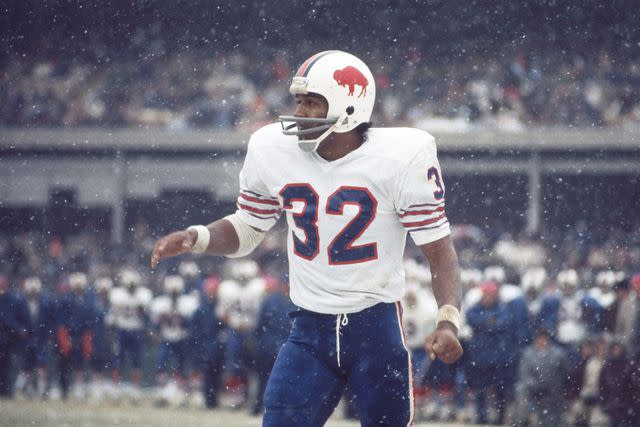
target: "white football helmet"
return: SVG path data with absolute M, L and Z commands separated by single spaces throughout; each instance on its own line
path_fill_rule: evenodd
M 128 268 L 123 268 L 120 272 L 119 280 L 121 285 L 126 288 L 131 288 L 141 285 L 142 279 L 140 273 L 135 270 Z
M 68 278 L 70 286 L 72 290 L 81 290 L 86 288 L 88 282 L 86 274 L 81 272 L 75 272 L 70 274 Z
M 559 272 L 557 276 L 556 280 L 558 287 L 562 290 L 569 288 L 573 289 L 577 288 L 579 279 L 577 272 L 573 269 L 567 269 Z
M 317 94 L 325 98 L 328 104 L 328 110 L 326 118 L 309 118 L 290 116 L 280 116 L 279 120 L 282 125 L 284 135 L 304 135 L 324 131 L 318 138 L 298 141 L 299 147 L 304 151 L 309 152 L 315 150 L 321 142 L 332 132 L 343 133 L 353 130 L 359 125 L 370 121 L 375 101 L 375 83 L 373 75 L 365 63 L 353 55 L 342 51 L 334 50 L 321 52 L 309 58 L 302 64 L 293 78 L 289 91 L 292 95 L 305 94 Z M 307 124 L 312 127 L 303 128 Z
M 543 290 L 547 280 L 547 273 L 545 267 L 532 267 L 525 271 L 521 278 L 521 287 L 524 292 L 531 293 L 539 293 Z
M 41 281 L 38 277 L 34 276 L 33 277 L 29 277 L 25 279 L 24 284 L 24 289 L 26 293 L 38 293 L 42 290 L 42 285 Z
M 113 282 L 111 278 L 107 277 L 100 277 L 95 280 L 94 285 L 96 291 L 101 292 L 109 292 L 113 287 Z
M 493 265 L 485 268 L 484 273 L 484 281 L 493 281 L 500 285 L 504 283 L 506 278 L 506 274 L 505 269 L 501 266 L 497 265 Z
M 170 294 L 171 293 L 181 293 L 184 289 L 184 281 L 182 277 L 178 275 L 170 275 L 165 277 L 163 283 L 165 292 Z

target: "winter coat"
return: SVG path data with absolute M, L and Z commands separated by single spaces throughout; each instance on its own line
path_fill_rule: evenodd
M 520 363 L 518 380 L 520 388 L 524 391 L 526 396 L 538 400 L 552 401 L 559 404 L 562 400 L 562 392 L 569 368 L 569 363 L 565 352 L 558 346 L 551 344 L 549 348 L 545 351 L 541 351 L 532 345 L 526 349 Z
M 11 346 L 12 347 L 17 344 L 20 337 L 26 335 L 26 325 L 20 321 L 21 317 L 20 315 L 21 305 L 18 297 L 11 292 L 7 292 L 0 295 L 0 345 L 5 349 Z
M 486 307 L 481 303 L 471 306 L 466 314 L 466 318 L 467 324 L 473 329 L 473 335 L 469 344 L 469 360 L 472 365 L 482 368 L 504 367 L 511 357 L 508 352 L 516 350 L 508 348 L 509 336 L 507 332 L 510 325 L 510 316 L 504 305 L 498 303 L 490 307 Z
M 617 359 L 609 358 L 605 361 L 600 374 L 599 385 L 599 400 L 604 411 L 614 419 L 619 420 L 628 417 L 633 407 L 633 393 L 631 379 L 633 371 L 633 367 L 630 361 L 625 355 Z
M 277 355 L 280 348 L 287 339 L 290 332 L 292 321 L 288 314 L 295 308 L 286 295 L 280 292 L 273 292 L 265 297 L 260 308 L 257 319 L 256 326 L 254 330 L 254 336 L 256 340 L 256 349 L 259 354 L 273 356 Z
M 191 335 L 194 345 L 194 353 L 200 358 L 199 363 L 206 363 L 222 356 L 222 333 L 225 327 L 223 323 L 217 315 L 217 303 L 211 303 L 204 298 L 193 316 L 191 322 Z

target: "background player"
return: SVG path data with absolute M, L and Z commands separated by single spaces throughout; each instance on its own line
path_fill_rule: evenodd
M 208 225 L 191 227 L 160 238 L 153 249 L 151 264 L 154 268 L 161 258 L 189 252 L 204 252 L 235 257 L 250 254 L 283 212 L 287 211 L 291 298 L 297 306 L 291 335 L 279 353 L 265 392 L 264 425 L 323 425 L 336 406 L 347 381 L 357 403 L 362 425 L 408 425 L 413 417 L 413 404 L 410 357 L 404 343 L 400 303 L 404 286 L 402 259 L 407 231 L 429 261 L 434 293 L 439 306 L 437 329 L 428 337 L 426 345 L 430 357 L 453 363 L 463 354 L 458 338 L 460 297 L 459 270 L 444 209 L 444 189 L 432 135 L 415 129 L 368 129 L 375 98 L 375 82 L 367 66 L 355 56 L 339 51 L 325 51 L 310 57 L 298 70 L 290 88 L 298 104 L 294 117 L 282 117 L 283 133 L 277 124 L 266 126 L 252 135 L 241 176 L 237 213 Z

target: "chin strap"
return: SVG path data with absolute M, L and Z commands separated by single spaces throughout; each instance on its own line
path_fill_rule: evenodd
M 306 140 L 298 139 L 298 146 L 302 151 L 306 152 L 310 152 L 315 151 L 321 142 L 327 137 L 339 126 L 345 123 L 347 119 L 349 114 L 345 112 L 336 120 L 336 122 L 332 125 L 316 139 Z

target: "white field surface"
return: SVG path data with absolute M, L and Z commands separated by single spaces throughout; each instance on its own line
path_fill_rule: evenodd
M 127 404 L 115 405 L 111 404 L 68 402 L 56 401 L 0 400 L 0 426 L 4 427 L 33 426 L 73 426 L 94 427 L 101 426 L 137 426 L 160 427 L 169 426 L 184 427 L 197 426 L 228 427 L 261 426 L 261 418 L 249 416 L 244 410 L 219 409 L 215 410 L 193 409 L 156 408 L 144 401 L 138 407 Z M 353 427 L 360 426 L 358 422 L 342 420 L 338 413 L 334 415 L 325 426 L 330 427 Z M 415 426 L 434 426 L 443 425 L 442 423 L 416 423 Z M 462 426 L 459 424 L 445 424 L 449 426 Z

